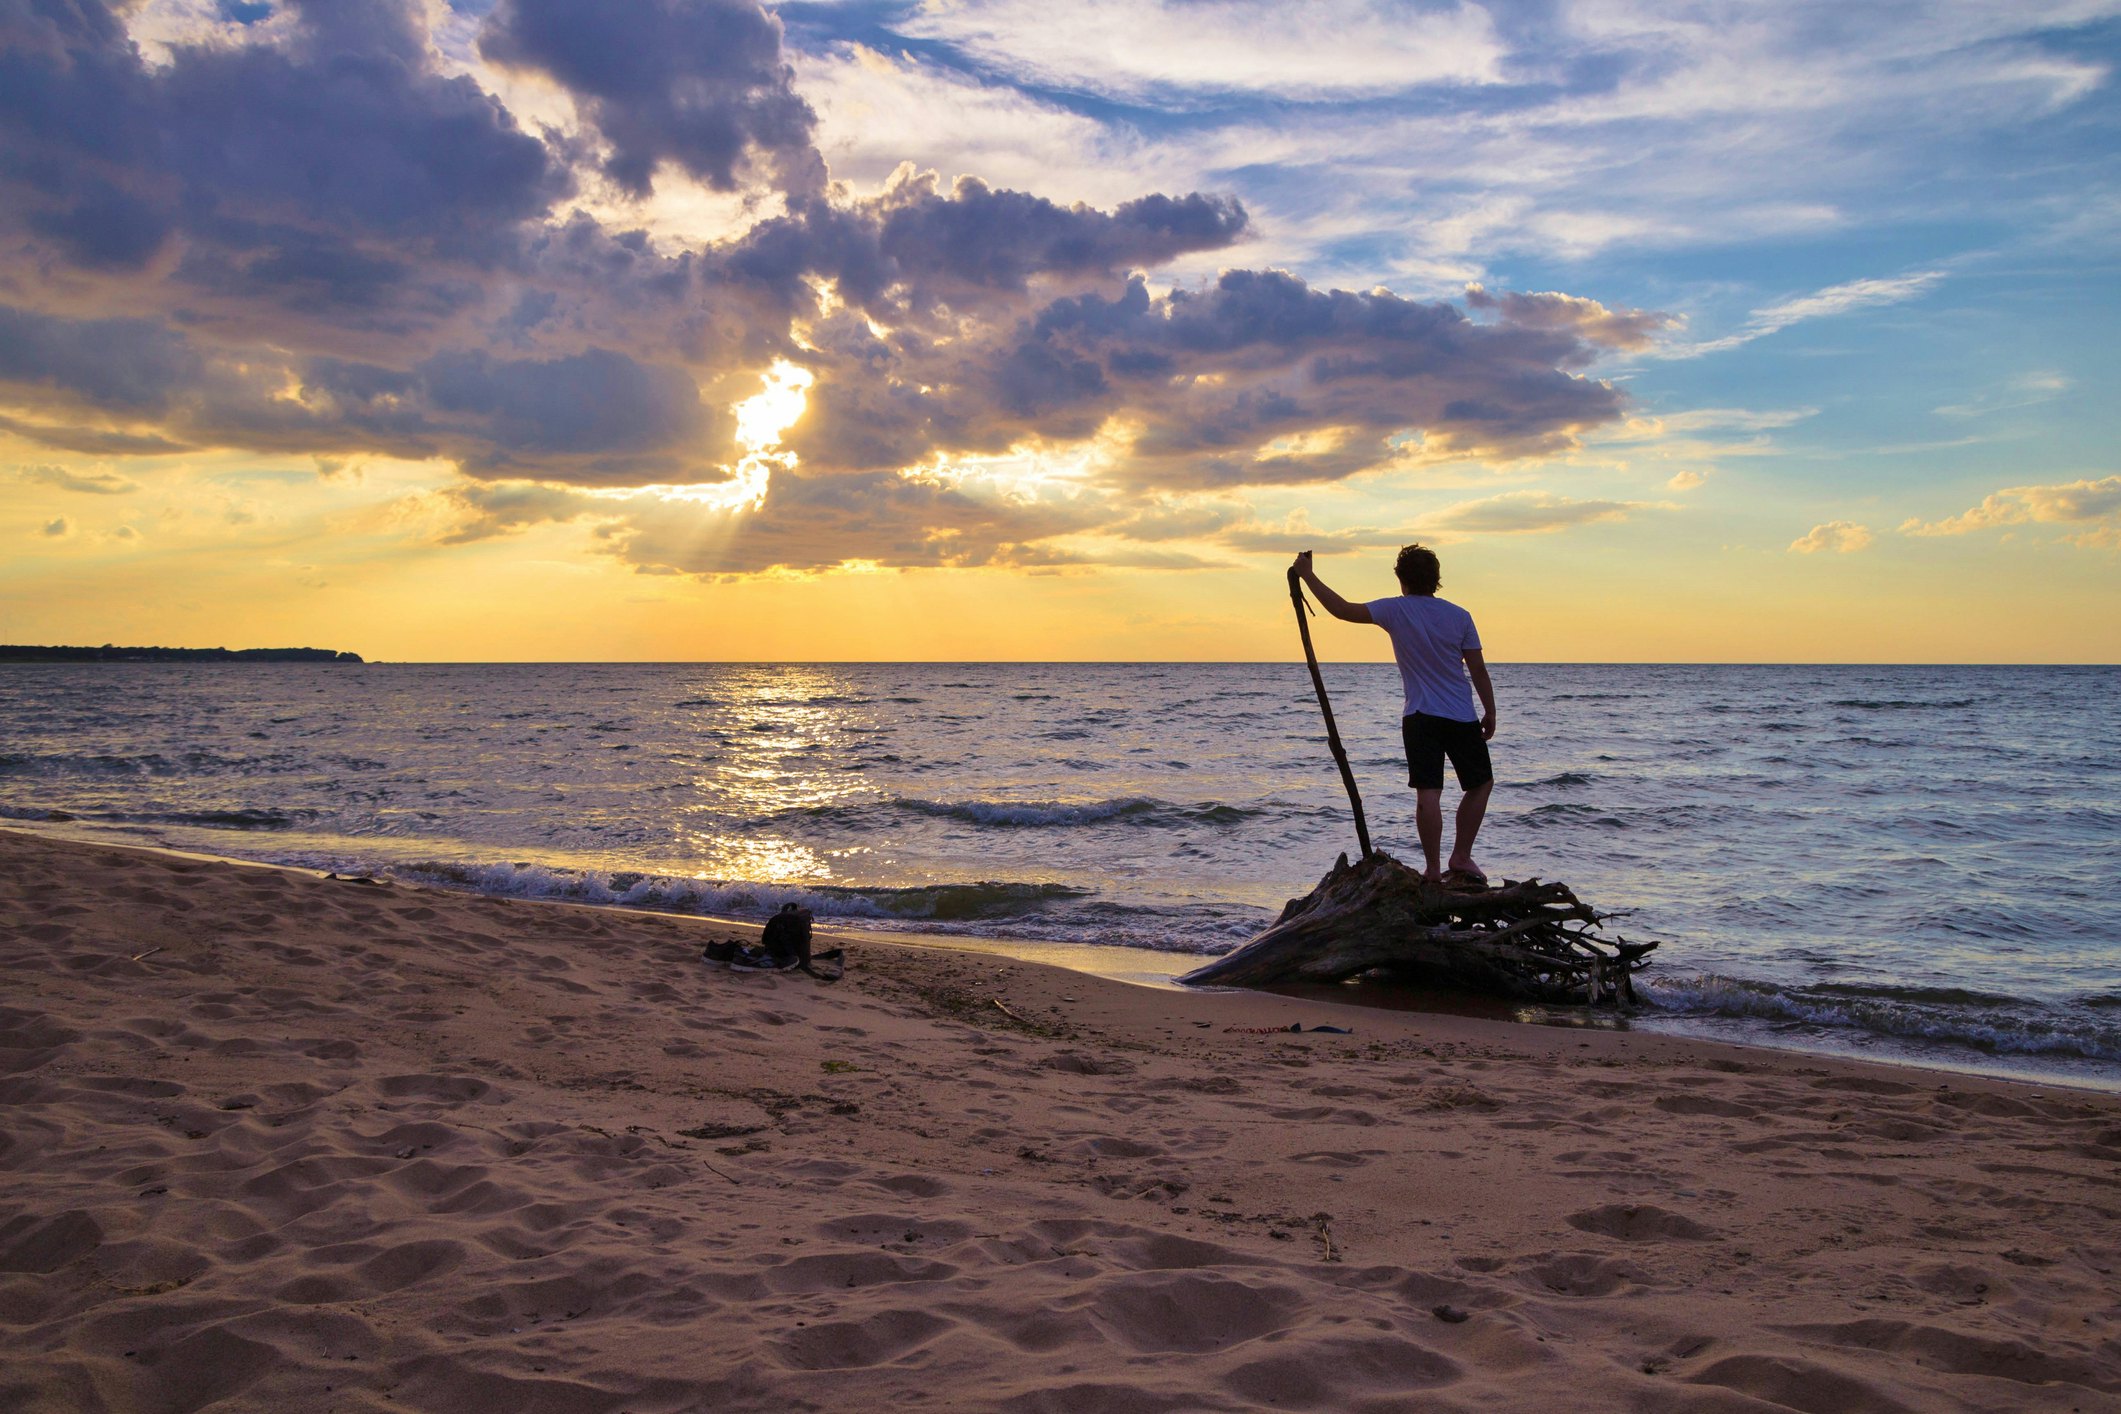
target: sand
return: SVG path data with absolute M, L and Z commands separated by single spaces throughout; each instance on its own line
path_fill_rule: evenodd
M 0 1409 L 24 1411 L 1331 1410 L 2121 1410 L 2121 1104 L 2112 1097 L 1648 1036 L 1358 1009 L 1285 997 L 1163 992 L 995 956 L 852 940 L 845 981 L 709 970 L 695 959 L 717 924 L 464 896 L 0 833 Z M 1261 1035 L 1233 1029 L 1296 1022 L 1352 1026 L 1354 1035 Z

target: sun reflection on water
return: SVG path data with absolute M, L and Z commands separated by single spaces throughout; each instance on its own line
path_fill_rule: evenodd
M 701 803 L 684 808 L 677 824 L 679 839 L 698 859 L 699 877 L 740 878 L 770 883 L 821 882 L 835 877 L 831 859 L 801 842 L 804 815 L 883 794 L 860 769 L 849 769 L 846 753 L 877 728 L 872 711 L 852 680 L 824 669 L 792 666 L 757 668 L 731 683 L 726 676 L 700 682 L 701 691 L 722 697 L 728 704 L 718 749 L 691 781 Z M 753 822 L 739 829 L 724 823 L 732 817 Z

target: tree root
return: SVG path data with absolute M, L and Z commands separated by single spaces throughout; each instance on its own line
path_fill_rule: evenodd
M 1380 851 L 1353 865 L 1344 855 L 1310 895 L 1291 901 L 1274 924 L 1243 946 L 1178 979 L 1182 983 L 1255 986 L 1292 982 L 1337 982 L 1364 975 L 1523 1000 L 1599 1005 L 1633 1005 L 1632 977 L 1658 945 L 1597 936 L 1600 925 L 1623 914 L 1597 912 L 1562 884 L 1529 879 L 1469 893 L 1446 888 Z

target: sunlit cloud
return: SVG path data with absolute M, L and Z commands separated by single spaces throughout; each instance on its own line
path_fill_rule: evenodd
M 2046 523 L 2083 527 L 2064 539 L 2087 546 L 2112 549 L 2121 530 L 2121 474 L 2060 484 L 2009 487 L 1990 494 L 1977 505 L 1957 515 L 1934 522 L 1911 518 L 1899 526 L 1902 534 L 1926 537 L 1966 535 L 1978 531 L 2035 523 Z
M 1578 499 L 1545 491 L 1514 491 L 1449 507 L 1422 520 L 1426 528 L 1463 533 L 1492 533 L 1515 534 L 1552 532 L 1603 521 L 1621 520 L 1646 507 L 1644 503 L 1594 499 Z
M 1872 544 L 1875 538 L 1872 532 L 1863 525 L 1847 521 L 1834 521 L 1819 524 L 1790 544 L 1788 550 L 1793 553 L 1808 555 L 1822 553 L 1847 554 L 1862 550 Z

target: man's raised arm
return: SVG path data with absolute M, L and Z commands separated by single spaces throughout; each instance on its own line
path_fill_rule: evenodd
M 1292 567 L 1305 584 L 1309 587 L 1329 614 L 1339 619 L 1354 623 L 1369 624 L 1374 622 L 1366 605 L 1346 601 L 1317 577 L 1312 565 L 1312 551 L 1298 553 Z

